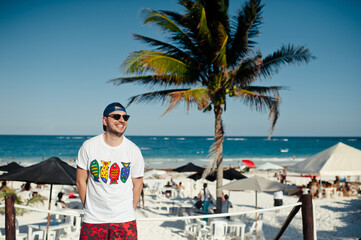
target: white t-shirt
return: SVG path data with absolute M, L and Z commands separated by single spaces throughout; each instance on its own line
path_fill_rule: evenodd
M 278 192 L 274 192 L 274 199 L 281 199 L 282 201 L 283 197 L 283 191 L 276 191 Z
M 209 201 L 211 200 L 211 196 L 209 191 L 207 188 L 206 190 L 202 189 L 201 192 L 201 201 Z
M 144 174 L 144 161 L 140 149 L 132 142 L 125 137 L 120 145 L 115 147 L 111 147 L 105 142 L 102 134 L 85 141 L 79 151 L 77 162 L 77 166 L 81 168 L 89 171 L 89 175 L 87 183 L 87 187 L 83 222 L 95 224 L 102 223 L 118 223 L 127 222 L 135 220 L 135 212 L 133 206 L 133 187 L 132 178 L 142 177 Z

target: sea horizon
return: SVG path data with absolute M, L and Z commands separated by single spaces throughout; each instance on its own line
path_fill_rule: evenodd
M 223 166 L 226 167 L 230 165 L 236 167 L 240 166 L 243 159 L 248 159 L 253 161 L 258 165 L 268 162 L 285 166 L 290 166 L 330 147 L 341 142 L 361 150 L 361 137 L 349 136 L 336 137 L 314 136 L 301 137 L 291 136 L 273 136 L 269 141 L 267 136 L 225 136 L 223 147 Z M 147 168 L 174 168 L 185 164 L 191 162 L 201 166 L 206 166 L 210 161 L 209 150 L 214 142 L 213 136 L 191 136 L 135 135 L 126 135 L 126 137 L 132 141 L 141 149 Z M 0 165 L 14 161 L 25 166 L 28 166 L 52 157 L 58 157 L 64 161 L 68 162 L 74 166 L 78 151 L 84 141 L 96 135 L 0 135 Z
M 361 138 L 361 136 L 351 135 L 299 135 L 272 135 L 271 138 L 278 137 L 300 137 L 309 138 L 307 137 L 314 138 L 312 137 L 330 138 L 334 137 L 341 138 L 348 138 L 350 137 Z M 13 134 L 0 134 L 0 136 L 84 136 L 95 136 L 100 134 L 102 133 L 92 134 L 19 134 L 15 133 Z M 153 136 L 160 137 L 183 137 L 181 136 L 190 137 L 214 137 L 214 135 L 162 135 L 146 135 L 134 134 L 130 135 L 124 134 L 127 138 L 128 136 L 147 137 Z M 268 135 L 226 135 L 225 133 L 224 137 L 263 137 L 268 138 Z

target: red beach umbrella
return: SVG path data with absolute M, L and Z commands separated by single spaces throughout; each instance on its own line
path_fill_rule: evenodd
M 242 161 L 247 167 L 252 168 L 256 168 L 256 166 L 253 161 L 249 160 L 242 160 Z

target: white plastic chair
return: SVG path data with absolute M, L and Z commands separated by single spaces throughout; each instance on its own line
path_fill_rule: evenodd
M 196 226 L 197 235 L 196 239 L 198 240 L 207 239 L 207 236 L 209 236 L 211 231 L 210 232 L 210 227 L 207 226 L 207 222 L 199 219 L 197 217 L 196 221 L 197 227 Z
M 184 222 L 185 226 L 184 227 L 184 233 L 187 238 L 189 236 L 193 238 L 197 237 L 197 223 L 192 222 L 190 219 L 185 219 Z M 190 216 L 185 212 L 184 211 L 183 216 Z
M 257 239 L 264 240 L 265 240 L 264 234 L 262 229 L 263 225 L 263 220 L 258 220 L 258 221 L 253 223 L 249 231 L 250 232 L 245 233 L 245 238 L 246 240 L 251 239 L 256 239 L 256 232 L 257 234 Z
M 226 240 L 227 228 L 228 228 L 227 223 L 226 221 L 213 221 L 211 222 L 210 233 L 210 239 L 213 240 Z

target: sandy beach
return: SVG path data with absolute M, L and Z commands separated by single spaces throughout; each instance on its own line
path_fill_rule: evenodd
M 152 218 L 164 218 L 177 216 L 177 209 L 168 211 L 164 208 L 160 209 L 157 208 L 159 201 L 152 192 L 152 188 L 157 185 L 164 186 L 172 177 L 176 183 L 182 182 L 185 188 L 184 192 L 185 196 L 192 198 L 197 195 L 202 185 L 205 181 L 200 180 L 196 181 L 186 178 L 190 174 L 184 174 L 172 172 L 168 172 L 161 178 L 156 178 L 152 176 L 145 177 L 144 182 L 148 187 L 145 191 L 145 207 L 141 206 L 136 212 L 138 221 L 138 232 L 140 240 L 157 239 L 161 240 L 178 239 L 188 239 L 184 232 L 184 221 L 180 220 L 170 221 L 165 220 L 157 221 L 152 221 L 146 220 Z M 359 195 L 352 197 L 339 197 L 324 199 L 315 199 L 313 202 L 315 211 L 317 235 L 318 239 L 359 239 L 361 235 L 361 199 Z M 271 211 L 263 213 L 263 231 L 266 239 L 273 239 L 289 213 L 291 208 L 281 209 L 278 213 Z M 230 199 L 234 208 L 230 208 L 230 212 L 235 212 L 255 210 L 255 195 L 254 191 L 229 192 L 225 190 L 225 193 L 230 195 Z M 22 216 L 17 216 L 20 228 L 20 232 L 27 232 L 27 225 L 37 222 L 45 221 L 47 213 L 29 211 Z M 281 239 L 302 239 L 302 220 L 300 211 L 293 220 Z M 260 192 L 258 195 L 258 209 L 273 208 L 273 194 Z M 309 178 L 297 177 L 289 172 L 288 179 L 290 183 L 301 184 L 307 184 Z M 55 186 L 53 194 L 52 210 L 56 210 L 55 204 L 57 192 L 62 191 L 70 191 L 69 186 Z M 245 215 L 244 220 L 247 232 L 254 221 L 254 213 Z M 284 195 L 284 205 L 297 203 L 298 199 L 297 196 Z M 276 180 L 271 173 L 263 172 L 253 172 L 245 174 L 249 177 L 256 174 L 263 176 L 272 180 Z M 216 182 L 208 182 L 209 188 L 212 194 L 215 195 Z M 0 227 L 4 233 L 5 216 L 1 215 Z M 39 204 L 37 208 L 47 209 L 48 205 L 46 201 L 44 205 Z M 47 188 L 41 194 L 45 196 L 49 193 Z M 223 184 L 229 183 L 229 180 L 224 180 Z M 13 182 L 14 186 L 21 184 Z M 172 205 L 172 201 L 168 204 Z

